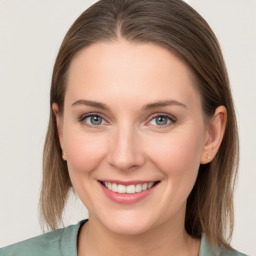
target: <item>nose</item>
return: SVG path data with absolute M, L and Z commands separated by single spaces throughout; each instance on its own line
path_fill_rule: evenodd
M 135 128 L 126 126 L 125 125 L 117 128 L 113 133 L 111 137 L 112 137 L 110 141 L 108 159 L 111 166 L 115 168 L 123 171 L 127 170 L 136 169 L 142 166 L 145 161 L 145 157 L 143 153 L 143 146 L 141 142 L 140 137 L 138 133 Z

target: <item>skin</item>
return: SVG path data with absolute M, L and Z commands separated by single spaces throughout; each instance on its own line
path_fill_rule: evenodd
M 71 62 L 64 105 L 64 114 L 60 115 L 57 104 L 53 104 L 53 109 L 56 116 L 61 147 L 64 152 L 74 190 L 88 209 L 90 221 L 81 228 L 78 240 L 78 255 L 199 255 L 200 241 L 189 236 L 184 228 L 186 200 L 194 185 L 200 164 L 208 163 L 216 155 L 224 133 L 227 115 L 225 107 L 221 106 L 217 108 L 214 116 L 210 119 L 205 117 L 201 105 L 201 97 L 194 83 L 193 74 L 184 63 L 167 50 L 153 44 L 135 44 L 122 40 L 117 42 L 105 43 L 96 43 L 82 50 Z M 145 199 L 128 205 L 114 202 L 104 195 L 98 180 L 112 179 L 124 181 L 143 180 L 161 181 Z M 84 116 L 96 113 L 102 117 L 102 124 L 93 126 L 90 118 Z M 108 108 L 103 109 L 85 104 L 81 100 L 97 101 Z M 165 101 L 173 101 L 168 106 L 152 106 L 146 110 L 145 105 Z M 168 115 L 167 123 L 163 125 L 156 122 L 155 116 Z

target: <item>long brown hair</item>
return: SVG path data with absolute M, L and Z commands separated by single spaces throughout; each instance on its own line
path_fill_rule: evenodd
M 236 120 L 227 72 L 223 58 L 217 39 L 206 21 L 192 8 L 181 0 L 101 0 L 93 5 L 80 15 L 68 31 L 61 45 L 55 64 L 52 77 L 50 105 L 57 103 L 62 114 L 68 73 L 70 64 L 75 55 L 83 48 L 100 41 L 116 41 L 122 38 L 128 41 L 140 43 L 153 43 L 169 50 L 188 65 L 196 78 L 196 85 L 201 95 L 204 114 L 209 117 L 213 115 L 217 107 L 221 105 L 226 107 L 228 115 L 226 130 L 220 149 L 214 159 L 208 164 L 200 166 L 198 176 L 194 187 L 187 200 L 185 227 L 188 233 L 192 236 L 198 238 L 204 233 L 211 244 L 218 246 L 229 246 L 229 240 L 232 234 L 233 224 L 233 196 L 234 182 L 236 177 L 238 161 L 238 137 Z M 52 229 L 56 229 L 62 220 L 62 213 L 69 191 L 72 187 L 66 163 L 62 159 L 55 118 L 52 110 L 50 110 L 50 120 L 44 148 L 43 165 L 43 178 L 40 202 L 42 220 Z

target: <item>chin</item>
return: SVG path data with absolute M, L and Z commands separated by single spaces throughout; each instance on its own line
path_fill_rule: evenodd
M 137 235 L 142 234 L 148 231 L 149 231 L 149 229 L 148 225 L 144 225 L 138 224 L 138 222 L 131 225 L 132 224 L 126 223 L 118 223 L 120 222 L 112 224 L 109 228 L 112 232 L 122 235 Z
M 155 222 L 152 218 L 148 219 L 149 218 L 145 218 L 145 215 L 141 216 L 132 214 L 122 214 L 118 215 L 109 215 L 113 217 L 109 218 L 105 217 L 103 221 L 100 222 L 106 227 L 106 228 L 112 232 L 122 235 L 138 235 L 144 233 L 148 231 L 154 226 Z

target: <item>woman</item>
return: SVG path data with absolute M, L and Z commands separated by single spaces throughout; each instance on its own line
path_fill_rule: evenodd
M 0 255 L 185 255 L 244 255 L 230 248 L 229 241 L 232 235 L 233 219 L 233 190 L 238 158 L 238 140 L 235 114 L 225 66 L 217 40 L 210 28 L 200 15 L 182 1 L 175 0 L 102 0 L 93 5 L 78 18 L 65 36 L 57 57 L 52 77 L 50 121 L 44 149 L 44 170 L 41 197 L 41 208 L 42 218 L 53 231 L 38 237 L 1 249 Z M 70 188 L 74 190 L 89 211 L 89 219 L 72 226 L 57 230 Z

